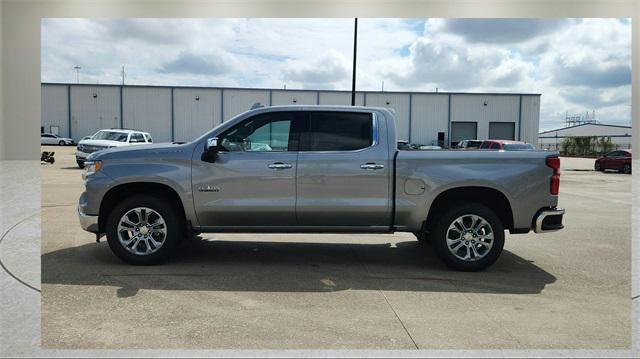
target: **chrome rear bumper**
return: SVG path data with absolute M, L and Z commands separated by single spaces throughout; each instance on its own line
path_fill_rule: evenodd
M 565 210 L 561 208 L 545 208 L 540 211 L 535 218 L 533 225 L 533 229 L 535 233 L 542 233 L 556 231 L 564 228 L 562 221 Z

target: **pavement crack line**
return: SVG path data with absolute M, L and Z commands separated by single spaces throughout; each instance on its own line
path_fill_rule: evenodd
M 27 283 L 14 274 L 7 268 L 2 260 L 2 256 L 0 254 L 0 267 L 11 277 L 17 281 L 21 284 L 41 294 L 41 290 Z M 19 225 L 31 218 L 36 216 L 41 213 L 35 213 L 19 221 L 9 228 L 0 238 L 0 244 L 10 232 Z
M 509 330 L 504 329 L 501 322 L 497 320 L 492 316 L 488 314 L 486 310 L 479 310 L 487 319 L 495 324 L 510 338 L 517 343 L 517 347 L 523 347 L 523 345 L 517 337 L 512 334 Z M 467 301 L 473 306 L 479 309 L 476 303 L 469 295 L 470 293 L 463 287 L 464 283 L 457 283 L 460 292 Z
M 415 348 L 416 349 L 420 349 L 411 334 L 402 320 L 398 314 L 389 301 L 386 295 L 382 289 L 378 288 L 377 291 L 381 294 L 385 301 L 387 305 L 393 313 L 405 332 Z M 370 274 L 370 272 L 364 261 L 360 260 L 357 250 L 354 249 L 351 245 L 350 248 L 354 253 L 357 261 L 363 268 L 366 274 L 371 278 L 374 278 Z
M 52 208 L 63 207 L 67 207 L 76 206 L 76 204 L 46 204 L 48 205 L 43 205 L 40 207 L 45 208 Z

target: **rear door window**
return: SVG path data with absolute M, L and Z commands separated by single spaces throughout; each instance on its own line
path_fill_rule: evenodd
M 131 136 L 130 142 L 133 143 L 144 143 L 145 141 L 143 135 L 140 133 L 133 133 Z
M 311 111 L 309 114 L 309 129 L 305 133 L 302 150 L 311 151 L 350 151 L 357 150 L 369 147 L 373 144 L 374 139 L 373 128 L 373 121 L 371 113 L 343 112 L 319 112 Z
M 489 149 L 492 143 L 486 141 L 481 144 L 480 149 Z

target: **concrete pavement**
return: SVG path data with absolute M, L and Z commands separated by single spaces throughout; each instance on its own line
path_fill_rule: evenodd
M 42 345 L 46 348 L 260 348 L 327 349 L 362 348 L 413 349 L 628 348 L 631 342 L 630 255 L 631 175 L 564 170 L 561 182 L 561 205 L 567 209 L 564 231 L 548 234 L 509 235 L 502 258 L 486 272 L 464 274 L 447 270 L 428 247 L 419 245 L 412 235 L 321 235 L 243 234 L 203 235 L 203 239 L 182 247 L 176 259 L 166 266 L 132 267 L 117 261 L 104 242 L 96 244 L 92 235 L 79 229 L 74 207 L 83 185 L 70 148 L 56 148 L 56 164 L 42 167 Z

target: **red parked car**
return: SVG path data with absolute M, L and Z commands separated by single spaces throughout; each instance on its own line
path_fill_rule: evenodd
M 603 171 L 609 169 L 614 169 L 627 174 L 631 174 L 632 168 L 632 153 L 631 148 L 627 150 L 618 150 L 610 152 L 596 159 L 594 166 L 595 171 Z
M 510 151 L 513 150 L 535 150 L 535 147 L 531 144 L 520 141 L 506 140 L 484 140 L 479 148 L 482 149 L 489 149 Z

